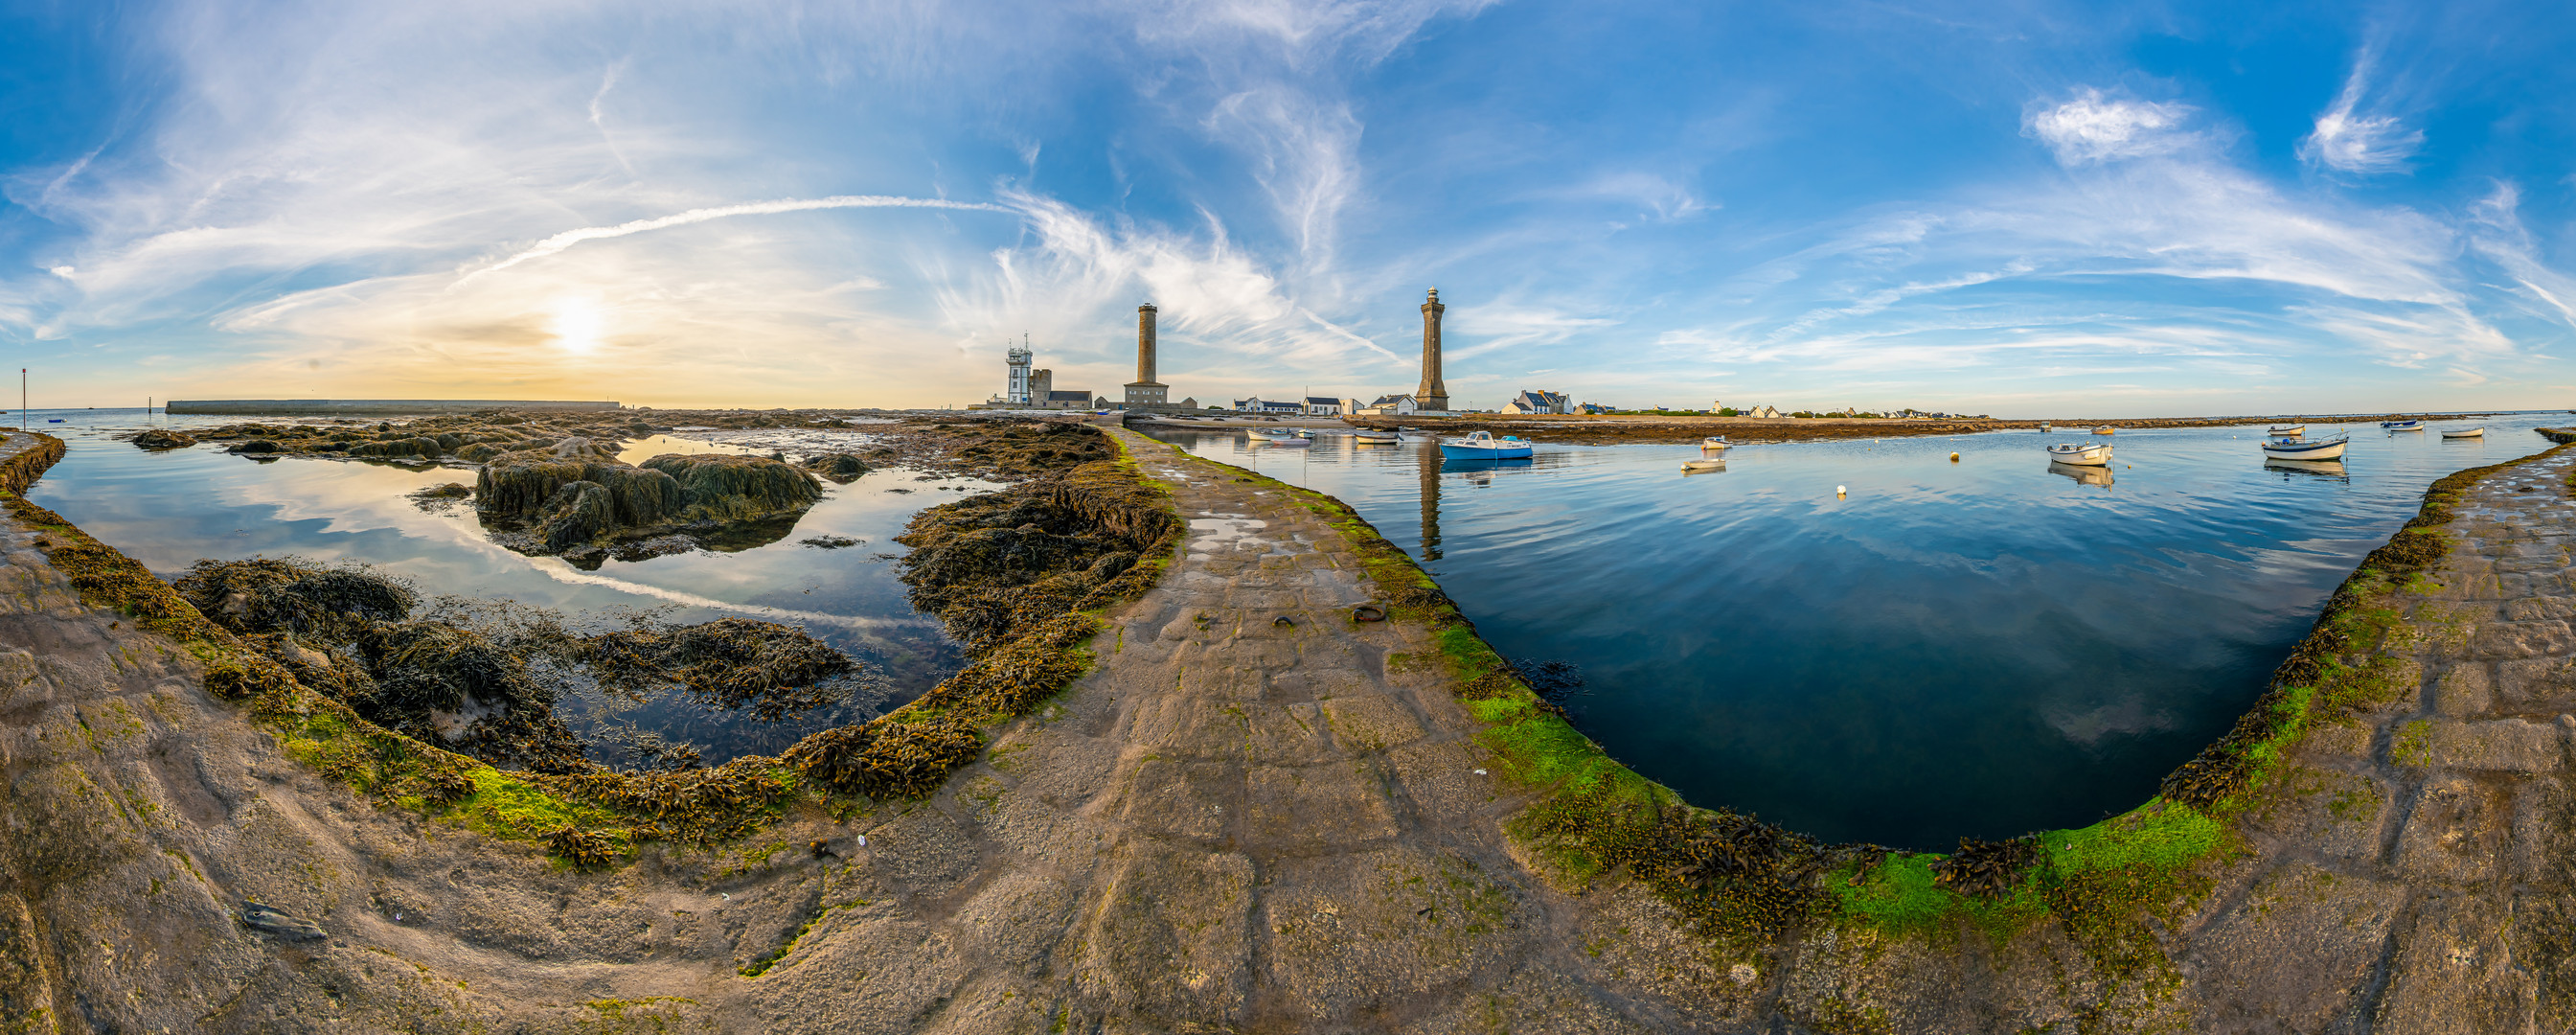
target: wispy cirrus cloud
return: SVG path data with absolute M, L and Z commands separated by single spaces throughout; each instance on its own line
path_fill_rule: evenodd
M 2341 173 L 2367 175 L 2407 171 L 2407 164 L 2425 141 L 2421 130 L 2410 128 L 2394 115 L 2365 113 L 2359 110 L 2366 93 L 2367 77 L 2374 60 L 2367 50 L 2358 57 L 2334 103 L 2316 117 L 2313 131 L 2301 140 L 2296 151 L 2304 161 Z
M 2025 119 L 2026 132 L 2048 146 L 2062 164 L 2072 166 L 2164 154 L 2190 146 L 2197 138 L 2181 128 L 2192 107 L 2175 102 L 2159 103 L 2108 96 L 2098 89 L 2086 87 L 2064 102 L 2034 108 Z

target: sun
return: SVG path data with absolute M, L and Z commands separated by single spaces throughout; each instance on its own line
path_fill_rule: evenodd
M 600 343 L 602 318 L 595 304 L 585 299 L 566 299 L 558 302 L 555 307 L 552 331 L 556 344 L 567 352 L 585 354 L 593 352 Z

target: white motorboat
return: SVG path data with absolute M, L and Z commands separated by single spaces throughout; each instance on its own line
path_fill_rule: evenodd
M 1507 436 L 1497 439 L 1490 432 L 1478 430 L 1461 439 L 1444 440 L 1440 447 L 1444 457 L 1458 459 L 1506 459 L 1529 458 L 1535 453 L 1532 443 L 1514 436 Z
M 1277 435 L 1264 435 L 1265 444 L 1275 447 L 1303 447 L 1312 445 L 1313 441 L 1309 433 L 1301 430 Z
M 2306 428 L 2306 424 L 2298 424 L 2289 426 L 2275 426 L 2268 429 L 2270 434 L 2274 436 L 2297 436 L 2304 435 Z
M 2480 438 L 2483 434 L 2483 426 L 2464 429 L 2446 429 L 2441 431 L 2441 437 L 2447 439 Z
M 1401 442 L 1400 436 L 1396 432 L 1375 430 L 1362 430 L 1355 433 L 1353 437 L 1358 444 L 1396 444 Z
M 1722 451 L 1730 448 L 1730 444 L 1724 435 L 1706 437 L 1702 440 L 1701 449 L 1709 451 Z
M 2269 459 L 2296 460 L 2329 460 L 2342 458 L 2348 443 L 2348 435 L 2338 435 L 2332 438 L 2310 441 L 2298 437 L 2286 436 L 2267 439 L 2261 446 L 2263 454 Z
M 2099 443 L 2062 443 L 2045 447 L 2052 462 L 2076 466 L 2102 466 L 2109 464 L 2113 451 L 2112 445 Z
M 2420 431 L 2425 429 L 2425 422 L 2419 419 L 2390 421 L 2381 422 L 2380 426 L 2383 430 L 2392 431 Z
M 2052 426 L 2046 422 L 2039 425 L 2037 430 L 2041 433 L 2048 433 L 2052 431 Z
M 1702 458 L 1704 459 L 1687 460 L 1682 463 L 1681 468 L 1685 473 L 1717 471 L 1726 469 L 1726 461 L 1721 458 Z

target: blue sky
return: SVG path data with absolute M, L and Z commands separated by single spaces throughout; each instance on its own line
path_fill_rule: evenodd
M 1626 405 L 1910 406 L 2022 415 L 2217 413 L 2576 405 L 2576 61 L 2576 15 L 2547 4 L 2198 4 L 1027 3 L 137 3 L 0 1 L 0 344 L 35 370 L 41 405 L 138 405 L 143 396 L 603 397 L 650 405 L 929 405 L 974 402 L 1001 388 L 1001 350 L 1026 332 L 1059 385 L 1111 393 L 1132 375 L 1134 305 L 1161 305 L 1163 381 L 1196 398 L 1411 390 L 1424 288 L 1442 290 L 1452 396 L 1489 407 L 1521 387 Z

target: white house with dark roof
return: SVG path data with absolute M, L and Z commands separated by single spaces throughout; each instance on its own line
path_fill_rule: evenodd
M 1569 395 L 1561 392 L 1524 390 L 1518 393 L 1502 407 L 1502 412 L 1518 414 L 1563 414 L 1570 412 L 1571 402 Z
M 1302 415 L 1305 411 L 1304 404 L 1293 401 L 1264 400 L 1256 397 L 1235 400 L 1233 408 L 1237 411 L 1247 413 L 1274 416 L 1291 416 Z
M 1382 395 L 1369 404 L 1355 408 L 1354 415 L 1381 416 L 1403 416 L 1417 412 L 1420 408 L 1411 394 L 1389 394 Z

